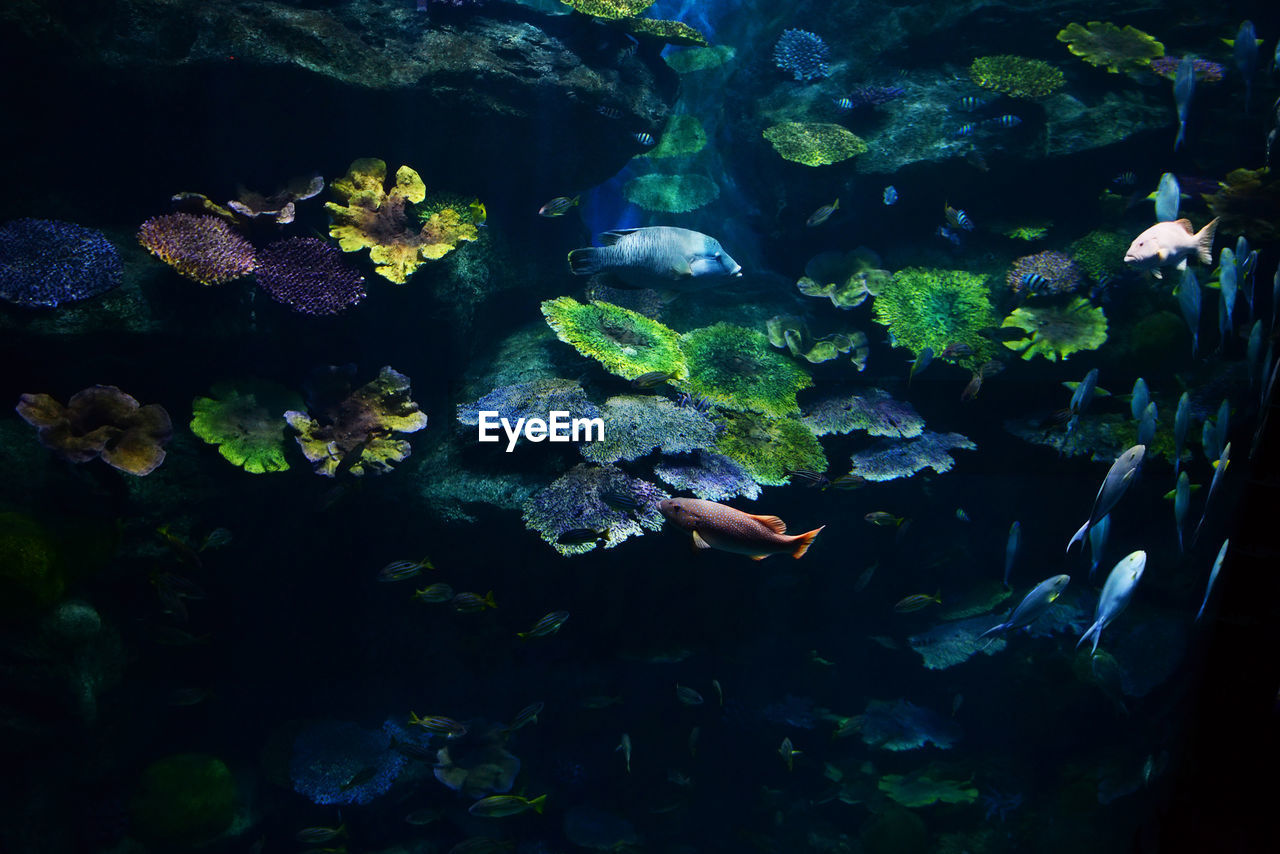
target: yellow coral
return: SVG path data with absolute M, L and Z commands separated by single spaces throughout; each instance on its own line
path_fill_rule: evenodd
M 1072 23 L 1057 33 L 1057 40 L 1065 43 L 1072 54 L 1097 67 L 1102 67 L 1112 73 L 1127 71 L 1143 70 L 1150 66 L 1152 60 L 1164 56 L 1164 46 L 1151 35 L 1130 25 L 1121 28 L 1112 23 L 1093 21 L 1085 25 Z
M 784 159 L 810 166 L 830 165 L 867 152 L 867 145 L 863 140 L 840 125 L 829 123 L 811 123 L 785 122 L 770 126 L 762 134 Z
M 1062 72 L 1045 62 L 1031 58 L 1013 55 L 977 57 L 970 66 L 970 77 L 980 87 L 1018 98 L 1037 98 L 1051 94 L 1063 85 L 1065 79 Z

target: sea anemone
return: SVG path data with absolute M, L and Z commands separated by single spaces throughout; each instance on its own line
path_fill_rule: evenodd
M 1098 349 L 1107 339 L 1107 320 L 1102 308 L 1092 305 L 1087 298 L 1076 297 L 1068 305 L 1038 304 L 1019 307 L 1001 323 L 1001 327 L 1017 327 L 1030 333 L 1029 342 L 1023 340 L 1003 342 L 1006 347 L 1019 352 L 1024 360 L 1029 360 L 1038 354 L 1051 361 L 1064 360 L 1077 351 Z

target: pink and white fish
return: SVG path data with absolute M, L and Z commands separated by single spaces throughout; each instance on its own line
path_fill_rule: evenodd
M 1124 262 L 1139 271 L 1150 271 L 1157 278 L 1162 278 L 1161 267 L 1175 266 L 1179 270 L 1185 269 L 1189 258 L 1195 255 L 1201 263 L 1212 264 L 1212 245 L 1219 220 L 1215 218 L 1197 233 L 1188 219 L 1181 219 L 1157 223 L 1140 234 L 1132 243 L 1125 254 Z
M 790 553 L 795 560 L 802 557 L 825 526 L 797 535 L 786 535 L 786 523 L 776 516 L 752 515 L 723 504 L 695 498 L 674 498 L 661 501 L 659 507 L 665 517 L 682 528 L 691 531 L 695 549 L 713 548 L 749 556 L 754 560 L 761 560 L 773 554 Z

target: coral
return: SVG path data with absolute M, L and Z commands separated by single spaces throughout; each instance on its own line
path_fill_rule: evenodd
M 862 714 L 859 729 L 861 741 L 870 746 L 891 751 L 902 751 L 916 749 L 931 744 L 940 749 L 950 749 L 962 737 L 961 729 L 955 722 L 936 713 L 905 700 L 884 701 L 872 699 Z
M 322 240 L 304 237 L 274 242 L 259 252 L 255 271 L 257 283 L 274 299 L 300 313 L 312 315 L 334 315 L 353 306 L 365 298 L 364 277 L 356 270 L 343 263 L 341 252 Z
M 343 396 L 350 386 L 343 385 L 328 394 L 327 399 L 311 401 L 310 407 L 317 415 L 291 409 L 284 413 L 285 420 L 300 433 L 296 438 L 306 457 L 315 464 L 315 473 L 331 477 L 341 468 L 358 477 L 368 473 L 384 473 L 411 454 L 410 442 L 393 436 L 420 431 L 427 426 L 427 417 L 410 398 L 410 379 L 385 365 L 374 380 Z
M 992 617 L 984 615 L 967 619 L 945 622 L 926 631 L 908 638 L 908 645 L 922 657 L 924 668 L 936 670 L 945 669 L 962 663 L 978 652 L 991 656 L 1005 648 L 1006 640 L 1001 636 L 978 639 L 992 624 Z
M 905 440 L 884 440 L 853 455 L 851 473 L 871 481 L 882 482 L 911 476 L 929 467 L 939 474 L 949 471 L 954 465 L 954 460 L 948 452 L 955 449 L 975 450 L 977 445 L 963 435 L 956 433 L 946 433 L 942 434 L 926 431 L 914 438 Z
M 973 802 L 978 797 L 978 791 L 967 781 L 946 780 L 933 778 L 928 771 L 914 771 L 906 775 L 890 774 L 881 778 L 877 787 L 892 799 L 906 807 L 921 807 L 940 802 L 946 803 L 965 804 Z
M 632 17 L 624 19 L 620 22 L 633 35 L 646 36 L 671 45 L 691 47 L 705 47 L 709 44 L 704 34 L 690 25 L 680 21 Z
M 51 307 L 94 297 L 118 287 L 122 283 L 123 269 L 117 250 L 101 232 L 72 223 L 55 220 L 17 219 L 0 227 L 0 299 L 19 305 Z
M 439 750 L 433 772 L 435 777 L 449 788 L 473 798 L 510 792 L 521 768 L 520 759 L 502 747 L 502 729 L 495 727 L 462 744 L 451 744 Z
M 853 108 L 866 105 L 875 106 L 882 105 L 898 98 L 905 94 L 905 90 L 902 86 L 890 85 L 863 85 L 854 88 L 845 96 Z
M 808 81 L 828 77 L 828 60 L 829 50 L 824 41 L 816 34 L 805 30 L 795 29 L 787 29 L 781 35 L 774 48 L 774 64 L 781 70 L 791 74 L 796 81 Z
M 868 148 L 863 140 L 838 124 L 820 123 L 782 122 L 771 126 L 763 131 L 762 135 L 784 159 L 812 167 L 834 164 L 866 152 Z
M 951 358 L 941 355 L 953 344 L 967 345 L 971 354 L 954 360 L 973 369 L 989 360 L 992 349 L 989 342 L 978 333 L 981 329 L 996 325 L 997 321 L 989 302 L 984 276 L 957 270 L 909 268 L 898 272 L 882 287 L 873 304 L 874 317 L 877 322 L 888 326 L 893 344 L 918 354 L 926 347 L 931 348 L 935 358 Z
M 288 470 L 289 465 L 285 457 L 285 411 L 302 407 L 301 399 L 286 388 L 265 380 L 249 380 L 236 383 L 220 382 L 211 389 L 212 397 L 197 397 L 193 402 L 193 416 L 189 427 L 195 435 L 207 443 L 218 447 L 219 453 L 233 465 L 242 466 L 249 474 Z
M 435 517 L 446 523 L 474 525 L 478 520 L 468 507 L 483 504 L 518 513 L 525 502 L 543 486 L 534 476 L 501 468 L 480 471 L 467 468 L 459 446 L 463 440 L 468 444 L 474 440 L 473 436 L 456 442 L 442 441 L 428 451 L 426 458 L 418 469 L 418 491 Z
M 697 117 L 686 114 L 673 114 L 668 119 L 657 144 L 643 155 L 649 158 L 664 158 L 690 156 L 696 154 L 704 148 L 707 142 L 707 138 L 701 122 Z
M 849 433 L 855 430 L 864 430 L 871 436 L 902 438 L 912 438 L 923 433 L 924 421 L 909 403 L 895 400 L 886 392 L 876 387 L 861 395 L 828 397 L 806 407 L 800 420 L 817 436 Z
M 1008 420 L 1003 425 L 1007 432 L 1029 443 L 1047 446 L 1066 456 L 1087 456 L 1094 461 L 1111 463 L 1125 450 L 1137 443 L 1137 423 L 1126 413 L 1107 413 L 1090 411 L 1080 416 L 1074 429 L 1068 435 L 1065 424 L 1046 426 L 1037 420 Z M 1158 426 L 1155 437 L 1148 446 L 1147 457 L 1160 456 L 1172 462 L 1173 450 L 1172 425 L 1168 418 Z
M 607 20 L 615 20 L 637 16 L 654 4 L 655 0 L 559 0 L 564 4 L 583 14 Z
M 721 322 L 709 327 L 692 330 L 681 338 L 681 347 L 687 359 L 689 376 L 684 388 L 692 394 L 704 397 L 719 405 L 736 410 L 759 412 L 770 416 L 782 416 L 800 412 L 795 393 L 812 385 L 812 377 L 795 363 L 770 349 L 768 338 L 763 333 Z
M 865 367 L 865 360 L 869 347 L 865 334 L 858 331 L 851 333 L 834 333 L 815 339 L 810 333 L 804 321 L 793 316 L 774 316 L 766 321 L 767 336 L 771 345 L 781 349 L 786 349 L 793 355 L 814 364 L 834 360 L 844 353 L 854 352 L 853 361 L 858 364 L 861 356 L 859 372 Z
M 837 308 L 850 309 L 861 305 L 868 297 L 876 294 L 892 275 L 879 267 L 881 262 L 878 255 L 865 247 L 860 247 L 847 253 L 825 252 L 811 258 L 805 267 L 805 275 L 796 282 L 800 292 L 808 296 L 829 298 Z
M 296 211 L 295 202 L 312 198 L 320 193 L 325 187 L 324 179 L 319 175 L 311 175 L 291 179 L 285 187 L 268 196 L 248 190 L 242 187 L 238 188 L 238 199 L 228 202 L 228 207 L 238 213 L 249 218 L 256 218 L 262 216 L 271 216 L 279 225 L 293 222 Z
M 1125 267 L 1123 259 L 1131 239 L 1122 233 L 1094 229 L 1069 245 L 1067 253 L 1076 264 L 1095 281 L 1099 281 L 1105 276 L 1116 276 L 1124 272 Z
M 139 790 L 130 804 L 133 831 L 145 842 L 164 850 L 180 850 L 209 841 L 223 832 L 230 826 L 236 810 L 237 792 L 231 772 L 224 762 L 214 757 L 198 754 L 181 754 L 164 758 L 148 766 L 143 772 Z
M 717 68 L 732 60 L 736 54 L 736 50 L 732 47 L 727 45 L 719 45 L 714 47 L 694 48 L 678 51 L 669 51 L 664 53 L 663 60 L 680 75 Z
M 1102 308 L 1093 305 L 1085 297 L 1075 297 L 1069 305 L 1037 304 L 1018 307 L 1002 321 L 1001 327 L 1017 327 L 1030 333 L 1030 341 L 1006 341 L 1004 346 L 1021 354 L 1022 358 L 1028 360 L 1039 354 L 1051 361 L 1064 360 L 1077 351 L 1098 349 L 1107 339 L 1107 320 Z
M 698 451 L 692 460 L 664 460 L 654 465 L 654 473 L 677 492 L 692 492 L 695 497 L 711 501 L 723 502 L 740 496 L 754 501 L 759 495 L 762 488 L 750 475 L 745 468 L 722 454 Z
M 1220 218 L 1219 232 L 1227 234 L 1243 234 L 1256 243 L 1268 243 L 1280 240 L 1280 179 L 1269 179 L 1270 171 L 1266 166 L 1256 170 L 1242 169 L 1233 170 L 1220 182 L 1217 193 L 1202 195 L 1212 214 Z
M 686 375 L 685 355 L 681 352 L 679 335 L 664 325 L 633 311 L 600 301 L 582 305 L 568 296 L 542 302 L 541 311 L 560 340 L 571 345 L 580 353 L 596 360 L 608 371 L 629 380 L 650 372 L 665 372 L 680 378 Z
M 602 410 L 604 423 L 603 440 L 580 443 L 579 448 L 584 458 L 591 462 L 606 463 L 636 459 L 657 450 L 665 454 L 688 453 L 713 447 L 717 432 L 716 427 L 707 414 L 693 407 L 679 406 L 667 398 L 653 395 L 630 395 L 608 398 Z
M 417 233 L 410 228 L 407 205 L 424 202 L 427 190 L 417 172 L 407 166 L 399 167 L 390 191 L 384 188 L 387 167 L 384 161 L 374 158 L 363 158 L 353 162 L 344 177 L 332 182 L 330 189 L 339 202 L 326 202 L 326 208 L 334 218 L 329 234 L 339 240 L 339 247 L 345 252 L 355 252 L 368 247 L 377 274 L 397 284 L 402 284 L 423 263 L 444 257 L 461 242 L 477 240 L 478 232 L 468 212 L 446 207 L 432 214 Z
M 1006 237 L 1027 242 L 1035 242 L 1045 238 L 1052 223 L 1043 223 L 1025 224 L 1009 227 L 1002 232 Z
M 392 734 L 386 726 L 382 730 L 366 729 L 354 723 L 332 720 L 308 721 L 294 739 L 289 764 L 289 776 L 294 790 L 317 804 L 366 804 L 389 790 L 405 764 L 407 758 L 392 748 Z
M 1210 84 L 1220 82 L 1223 78 L 1225 71 L 1224 66 L 1220 63 L 1193 57 L 1193 64 L 1194 74 L 1197 84 L 1206 83 Z M 1170 81 L 1175 79 L 1178 68 L 1181 64 L 1183 57 L 1169 56 L 1163 56 L 1151 60 L 1149 70 L 1154 73 Z
M 588 301 L 600 301 L 633 311 L 652 319 L 659 319 L 665 306 L 662 296 L 655 290 L 648 288 L 635 289 L 631 288 L 615 288 L 604 283 L 613 279 L 607 274 L 592 276 L 583 292 L 584 298 Z
M 586 394 L 576 380 L 549 378 L 529 381 L 495 389 L 473 403 L 457 405 L 457 420 L 463 424 L 473 426 L 479 425 L 479 411 L 491 411 L 515 424 L 518 419 L 534 417 L 546 419 L 553 410 L 567 413 L 569 418 L 598 418 L 601 414 L 599 408 L 587 399 Z
M 168 413 L 156 403 L 142 406 L 132 397 L 113 386 L 92 386 L 73 395 L 65 407 L 46 394 L 23 394 L 16 409 L 22 418 L 37 429 L 40 443 L 75 464 L 100 457 L 115 469 L 139 476 L 145 476 L 159 466 L 165 458 L 165 447 L 172 436 L 172 426 Z
M 826 471 L 828 463 L 820 443 L 805 425 L 793 418 L 775 418 L 760 414 L 727 412 L 722 414 L 725 423 L 723 431 L 716 444 L 716 451 L 742 466 L 754 481 L 764 486 L 783 485 L 789 482 L 789 471 L 797 470 Z
M 1006 282 L 1015 295 L 1027 291 L 1033 291 L 1038 294 L 1061 294 L 1074 292 L 1082 285 L 1082 269 L 1069 256 L 1054 250 L 1047 250 L 1036 254 L 1020 257 L 1015 260 L 1006 275 Z M 1034 287 L 1028 284 L 1027 277 L 1034 277 L 1040 279 Z
M 1103 68 L 1112 73 L 1142 70 L 1151 64 L 1152 60 L 1164 56 L 1164 46 L 1151 35 L 1129 25 L 1121 28 L 1110 22 L 1091 21 L 1086 25 L 1072 23 L 1057 33 L 1057 40 L 1066 44 L 1069 51 L 1093 66 Z
M 149 218 L 139 227 L 138 238 L 141 245 L 184 277 L 206 286 L 221 284 L 248 275 L 255 267 L 255 254 L 252 245 L 224 221 L 214 216 L 173 213 Z
M 623 193 L 628 201 L 648 211 L 672 213 L 684 213 L 698 209 L 717 199 L 720 194 L 719 186 L 709 178 L 702 175 L 675 175 L 654 173 L 632 179 L 624 185 Z
M 0 512 L 0 614 L 14 616 L 45 608 L 59 600 L 65 591 L 67 580 L 57 541 L 51 532 L 29 515 L 11 512 Z
M 549 486 L 535 494 L 523 506 L 523 517 L 527 528 L 536 532 L 559 553 L 566 556 L 584 553 L 595 549 L 597 542 L 561 544 L 558 539 L 567 532 L 577 530 L 598 531 L 604 548 L 613 548 L 632 536 L 641 536 L 645 530 L 654 531 L 661 529 L 664 519 L 657 507 L 658 502 L 671 496 L 659 488 L 645 481 L 632 478 L 614 466 L 596 466 L 583 463 L 572 468 Z M 640 508 L 630 511 L 616 510 L 605 503 L 601 496 L 608 492 L 633 495 L 640 503 Z
M 1064 73 L 1044 61 L 1013 55 L 999 55 L 975 58 L 970 67 L 970 76 L 974 83 L 981 87 L 1017 98 L 1036 98 L 1049 95 L 1061 87 L 1065 81 Z

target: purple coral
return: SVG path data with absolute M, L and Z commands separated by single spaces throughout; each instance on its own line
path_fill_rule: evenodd
M 597 543 L 558 542 L 563 534 L 577 530 L 598 531 L 606 549 L 612 548 L 632 536 L 642 535 L 645 530 L 656 531 L 662 527 L 664 519 L 657 506 L 660 501 L 671 496 L 651 483 L 631 477 L 617 467 L 580 464 L 571 469 L 546 488 L 533 495 L 522 507 L 526 527 L 536 532 L 550 545 L 563 555 L 580 554 L 594 549 Z M 602 499 L 607 492 L 633 496 L 640 505 L 636 510 L 616 510 Z
M 392 749 L 392 737 L 387 731 L 369 730 L 351 722 L 325 720 L 307 724 L 294 740 L 289 771 L 294 790 L 318 804 L 365 804 L 389 790 L 407 761 L 402 754 Z
M 139 228 L 138 239 L 142 246 L 183 276 L 206 286 L 221 284 L 245 276 L 254 269 L 255 255 L 252 245 L 217 216 L 173 213 L 147 219 Z
M 19 305 L 51 307 L 96 296 L 119 286 L 122 281 L 123 269 L 117 250 L 101 232 L 72 223 L 55 220 L 19 219 L 0 227 L 0 298 Z
M 547 419 L 551 411 L 566 412 L 569 418 L 598 418 L 601 414 L 599 408 L 588 399 L 577 380 L 547 378 L 496 388 L 473 403 L 457 405 L 457 418 L 460 423 L 472 426 L 478 425 L 480 411 L 496 412 L 498 418 L 506 418 L 513 424 L 519 419 L 533 417 Z
M 923 432 L 924 421 L 909 403 L 895 400 L 887 392 L 873 387 L 865 395 L 825 398 L 807 408 L 801 420 L 815 435 L 846 434 L 855 430 L 864 430 L 873 436 L 912 438 Z
M 301 313 L 311 315 L 335 315 L 365 299 L 364 276 L 343 262 L 341 251 L 317 238 L 303 237 L 279 241 L 268 246 L 260 252 L 257 259 L 256 276 L 259 285 L 277 301 Z
M 774 62 L 779 69 L 792 74 L 796 81 L 808 81 L 827 77 L 829 72 L 827 61 L 829 50 L 824 41 L 815 33 L 798 29 L 787 29 L 782 34 L 774 48 Z
M 1024 256 L 1015 260 L 1006 276 L 1006 281 L 1010 289 L 1017 294 L 1034 292 L 1053 295 L 1075 292 L 1084 282 L 1084 274 L 1079 265 L 1064 253 L 1048 250 L 1032 255 Z
M 956 433 L 937 433 L 925 431 L 918 437 L 901 441 L 893 440 L 883 440 L 868 448 L 853 455 L 851 473 L 871 481 L 882 482 L 911 476 L 929 467 L 939 474 L 949 471 L 954 465 L 954 461 L 948 452 L 954 449 L 976 449 L 977 445 L 963 435 Z
M 706 500 L 721 502 L 740 496 L 752 500 L 759 496 L 761 488 L 741 465 L 725 456 L 713 452 L 699 451 L 694 457 L 662 461 L 654 466 L 654 473 L 675 490 L 692 492 L 696 497 Z
M 1220 82 L 1223 78 L 1225 69 L 1222 64 L 1207 60 L 1193 58 L 1193 66 L 1196 82 L 1201 83 L 1213 83 Z M 1151 71 L 1160 76 L 1170 80 L 1175 78 L 1178 68 L 1182 61 L 1182 57 L 1172 56 L 1164 56 L 1152 60 L 1150 64 Z

